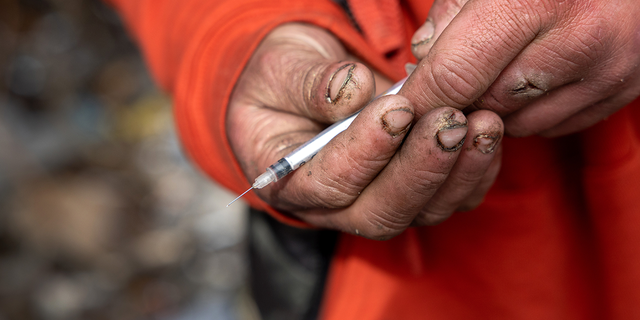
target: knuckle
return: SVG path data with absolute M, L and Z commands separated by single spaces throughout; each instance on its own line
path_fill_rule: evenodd
M 399 213 L 381 212 L 376 212 L 368 211 L 364 216 L 364 227 L 361 235 L 368 238 L 381 241 L 390 239 L 400 234 L 407 228 L 408 224 L 404 221 L 405 219 Z
M 366 169 L 360 165 L 354 165 L 348 170 L 342 172 L 336 171 L 320 179 L 314 188 L 315 192 L 308 194 L 312 194 L 312 199 L 314 204 L 329 208 L 340 208 L 349 206 L 353 203 L 375 174 L 373 169 Z
M 527 83 L 522 85 L 518 84 L 513 90 L 500 90 L 492 87 L 479 98 L 472 103 L 473 106 L 481 110 L 490 110 L 501 116 L 507 115 L 518 109 L 518 104 L 509 100 L 515 96 L 521 99 L 523 98 L 528 100 L 535 93 L 531 92 L 533 88 Z
M 274 48 L 266 48 L 257 52 L 250 66 L 256 78 L 251 84 L 267 89 L 261 92 L 268 95 L 262 98 L 271 103 L 289 103 L 299 108 L 310 106 L 317 101 L 322 99 L 322 97 L 317 97 L 318 88 L 322 79 L 321 73 L 322 65 L 321 61 L 310 61 L 301 58 L 297 51 L 293 50 L 286 51 L 282 49 Z
M 598 59 L 604 55 L 606 55 L 610 46 L 611 42 L 615 37 L 606 25 L 608 22 L 599 18 L 600 19 L 595 19 L 580 32 L 576 36 L 576 51 L 580 52 L 588 59 L 593 61 Z
M 432 63 L 431 74 L 432 84 L 428 86 L 420 86 L 425 90 L 429 90 L 445 105 L 457 108 L 462 108 L 468 105 L 475 99 L 474 93 L 484 86 L 473 61 L 466 57 L 454 54 L 446 55 L 436 55 Z
M 407 195 L 411 195 L 416 197 L 425 198 L 429 198 L 438 188 L 444 180 L 444 178 L 436 178 L 435 179 L 433 175 L 417 174 L 426 178 L 422 178 L 415 176 L 411 176 L 406 179 L 403 183 L 404 189 Z
M 348 207 L 353 204 L 359 195 L 358 189 L 342 181 L 337 181 L 337 179 L 320 178 L 315 174 L 310 173 L 314 170 L 308 170 L 305 179 L 296 182 L 296 186 L 287 186 L 286 192 L 282 194 L 278 194 L 278 200 L 290 202 L 293 207 L 300 208 L 310 208 L 339 209 Z M 299 169 L 302 170 L 301 174 L 305 174 L 305 169 Z
M 308 200 L 312 206 L 331 209 L 336 209 L 350 206 L 358 196 L 357 192 L 352 191 L 353 189 L 345 186 L 344 183 L 337 183 L 332 185 L 322 185 L 313 192 L 305 193 Z
M 480 171 L 476 168 L 472 168 L 473 171 L 466 171 L 462 170 L 458 171 L 450 177 L 458 188 L 462 190 L 471 189 L 479 183 L 483 177 L 484 171 Z
M 411 175 L 405 175 L 406 179 L 401 180 L 403 184 L 404 188 L 407 192 L 423 196 L 430 196 L 433 192 L 439 188 L 442 183 L 446 180 L 450 172 L 452 163 L 430 163 L 430 168 L 426 169 L 414 169 Z
M 600 18 L 589 18 L 582 22 L 571 31 L 565 33 L 563 44 L 559 46 L 553 43 L 555 50 L 563 50 L 559 53 L 561 62 L 570 64 L 576 72 L 587 67 L 592 67 L 598 63 L 602 58 L 608 54 L 611 42 L 614 37 L 606 24 L 609 23 Z

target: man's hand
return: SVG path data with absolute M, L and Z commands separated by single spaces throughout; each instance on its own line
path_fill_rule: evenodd
M 444 220 L 458 208 L 470 208 L 478 205 L 495 178 L 499 168 L 499 144 L 503 131 L 503 124 L 497 115 L 488 111 L 478 111 L 466 117 L 455 108 L 440 108 L 415 116 L 414 106 L 403 96 L 386 96 L 369 103 L 375 92 L 374 74 L 361 63 L 351 61 L 342 45 L 330 33 L 318 28 L 301 24 L 288 24 L 275 29 L 259 46 L 236 85 L 229 107 L 227 119 L 228 136 L 234 151 L 250 181 L 263 172 L 270 165 L 318 133 L 329 124 L 345 117 L 366 106 L 349 128 L 334 139 L 304 166 L 284 179 L 256 192 L 263 199 L 276 208 L 288 212 L 313 225 L 336 229 L 377 239 L 387 239 L 400 233 L 410 225 L 436 224 Z
M 640 95 L 640 3 L 633 0 L 573 0 L 569 1 L 547 0 L 538 1 L 488 0 L 436 0 L 427 21 L 414 35 L 412 48 L 414 53 L 421 61 L 411 80 L 400 92 L 418 106 L 428 107 L 416 110 L 417 116 L 439 106 L 492 110 L 503 117 L 506 133 L 516 136 L 536 134 L 555 136 L 579 131 L 607 117 Z

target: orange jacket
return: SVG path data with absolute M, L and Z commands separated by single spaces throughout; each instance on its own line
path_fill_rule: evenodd
M 457 214 L 440 226 L 410 229 L 390 241 L 376 242 L 349 235 L 342 235 L 331 267 L 322 315 L 324 319 L 640 319 L 640 116 L 640 102 L 636 101 L 601 123 L 579 134 L 556 139 L 530 138 L 504 140 L 503 168 L 495 184 L 480 207 L 473 212 Z M 243 67 L 262 38 L 277 25 L 292 21 L 308 22 L 330 30 L 353 52 L 394 80 L 403 76 L 402 64 L 410 57 L 408 43 L 413 30 L 424 21 L 432 1 L 386 0 L 349 0 L 363 33 L 357 32 L 339 7 L 329 0 L 272 0 L 112 0 L 139 41 L 158 82 L 174 95 L 175 116 L 182 141 L 190 157 L 211 177 L 235 192 L 245 191 L 249 185 L 232 153 L 225 133 L 225 112 L 230 93 Z M 303 227 L 301 222 L 280 214 L 251 193 L 246 198 L 252 206 L 266 211 L 286 223 Z M 391 59 L 385 58 L 385 52 L 399 50 Z

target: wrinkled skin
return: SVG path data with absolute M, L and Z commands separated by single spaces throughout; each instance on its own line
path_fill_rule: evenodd
M 275 29 L 260 45 L 237 84 L 229 107 L 227 129 L 231 145 L 250 181 L 271 164 L 317 133 L 328 124 L 366 106 L 351 127 L 333 140 L 312 160 L 287 178 L 257 192 L 259 196 L 276 208 L 317 226 L 335 229 L 376 239 L 389 239 L 410 226 L 441 223 L 455 211 L 476 207 L 495 179 L 500 165 L 500 141 L 504 126 L 509 134 L 517 136 L 536 134 L 555 136 L 579 131 L 605 118 L 638 96 L 640 90 L 639 63 L 640 57 L 639 6 L 631 0 L 517 1 L 503 0 L 435 1 L 428 22 L 414 34 L 413 53 L 422 60 L 399 94 L 369 102 L 377 82 L 379 90 L 391 84 L 351 58 L 331 34 L 310 25 L 292 24 Z
M 441 106 L 491 110 L 503 117 L 506 133 L 515 136 L 540 135 L 555 136 L 577 132 L 607 117 L 640 95 L 640 3 L 633 0 L 574 0 L 570 1 L 544 0 L 540 1 L 482 0 L 436 0 L 425 24 L 413 35 L 413 52 L 421 61 L 414 78 L 416 85 L 407 86 L 402 93 L 417 106 L 429 106 L 425 110 Z M 429 40 L 430 29 L 435 31 Z
M 387 96 L 369 103 L 375 92 L 375 75 L 364 65 L 352 60 L 338 41 L 330 34 L 316 27 L 299 24 L 288 24 L 275 29 L 259 46 L 236 85 L 228 111 L 227 128 L 231 144 L 249 180 L 263 172 L 270 165 L 321 131 L 328 124 L 345 117 L 367 105 L 348 129 L 336 137 L 310 161 L 285 179 L 255 192 L 271 205 L 316 226 L 336 229 L 376 239 L 387 239 L 398 234 L 411 225 L 435 224 L 442 221 L 458 208 L 471 208 L 479 203 L 495 178 L 499 167 L 499 142 L 503 132 L 502 120 L 490 111 L 475 112 L 467 117 L 459 110 L 451 108 L 438 108 L 424 114 L 419 118 L 414 117 L 414 106 L 403 96 Z M 377 77 L 378 84 L 385 83 L 384 79 Z

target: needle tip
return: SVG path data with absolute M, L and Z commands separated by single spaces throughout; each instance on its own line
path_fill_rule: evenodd
M 253 187 L 250 188 L 243 193 L 228 204 L 227 205 L 226 207 L 228 207 L 232 204 L 238 200 L 247 193 L 253 189 Z

